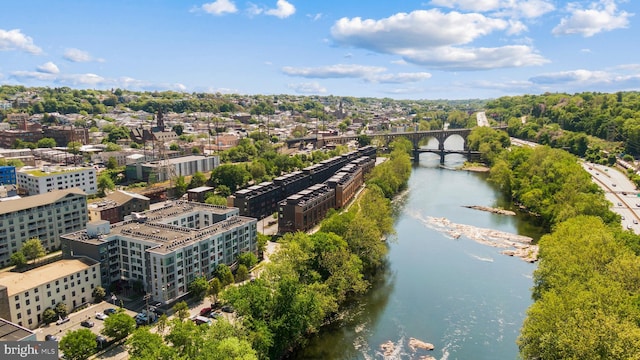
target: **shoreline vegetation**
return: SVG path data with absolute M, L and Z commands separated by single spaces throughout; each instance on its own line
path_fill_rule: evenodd
M 521 358 L 526 359 L 633 359 L 640 357 L 640 236 L 620 227 L 620 216 L 611 211 L 604 194 L 578 162 L 576 157 L 563 150 L 540 146 L 534 148 L 516 147 L 507 151 L 505 146 L 484 146 L 495 150 L 483 154 L 491 168 L 488 179 L 525 211 L 539 215 L 534 219 L 549 231 L 539 241 L 539 266 L 534 272 L 533 303 L 529 308 L 517 341 Z M 498 136 L 493 129 L 480 129 L 469 136 L 476 145 L 489 143 L 495 145 Z

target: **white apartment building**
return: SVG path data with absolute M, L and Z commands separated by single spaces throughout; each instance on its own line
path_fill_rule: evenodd
M 239 209 L 185 201 L 176 201 L 161 208 L 134 214 L 131 219 L 110 225 L 108 221 L 97 221 L 89 223 L 86 230 L 64 235 L 60 238 L 64 258 L 71 258 L 75 256 L 87 256 L 101 263 L 101 273 L 103 288 L 115 282 L 141 283 L 147 293 L 151 294 L 155 301 L 169 303 L 187 294 L 187 287 L 195 278 L 203 276 L 211 280 L 218 264 L 232 265 L 236 262 L 239 255 L 246 252 L 252 252 L 257 255 L 257 219 L 239 216 Z
M 0 268 L 9 265 L 10 256 L 21 248 L 24 241 L 34 238 L 39 238 L 42 244 L 48 251 L 57 250 L 60 245 L 60 235 L 79 230 L 85 228 L 88 219 L 87 206 L 87 195 L 81 190 L 77 188 L 63 190 L 58 190 L 38 195 L 12 200 L 2 201 L 0 208 Z
M 57 261 L 22 273 L 8 271 L 0 272 L 0 317 L 4 318 L 29 329 L 35 329 L 42 321 L 42 315 L 45 309 L 54 307 L 60 302 L 66 304 L 69 313 L 77 307 L 92 301 L 92 292 L 95 287 L 100 285 L 100 264 L 96 261 L 86 258 L 76 258 Z
M 53 168 L 45 166 L 42 170 L 38 169 L 22 170 L 16 173 L 18 187 L 31 195 L 43 194 L 55 190 L 69 189 L 76 187 L 82 189 L 87 195 L 95 195 L 98 191 L 96 169 L 87 167 L 73 167 L 65 168 L 59 167 Z

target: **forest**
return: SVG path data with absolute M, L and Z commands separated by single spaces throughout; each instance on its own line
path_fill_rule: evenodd
M 640 359 L 640 269 L 640 236 L 621 228 L 619 215 L 612 212 L 602 190 L 592 182 L 590 176 L 580 165 L 576 157 L 564 150 L 541 145 L 534 148 L 514 147 L 507 151 L 500 142 L 501 136 L 493 129 L 476 129 L 471 137 L 480 146 L 490 149 L 491 168 L 489 180 L 550 232 L 539 240 L 539 265 L 534 273 L 533 304 L 529 309 L 518 340 L 521 358 L 527 359 Z

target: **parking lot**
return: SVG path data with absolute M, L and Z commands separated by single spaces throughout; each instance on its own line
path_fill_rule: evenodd
M 110 303 L 104 301 L 98 304 L 92 305 L 85 309 L 69 314 L 68 316 L 70 320 L 63 324 L 57 326 L 55 322 L 44 326 L 36 330 L 37 341 L 44 341 L 47 335 L 51 335 L 55 336 L 59 339 L 68 332 L 83 328 L 80 323 L 83 321 L 88 320 L 94 323 L 93 327 L 89 328 L 94 334 L 99 335 L 104 326 L 103 321 L 95 318 L 95 314 L 101 312 L 108 308 L 119 308 Z M 124 309 L 126 313 L 134 317 L 137 313 L 130 310 Z

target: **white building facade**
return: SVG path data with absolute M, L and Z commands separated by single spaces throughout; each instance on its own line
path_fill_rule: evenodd
M 45 168 L 42 170 L 30 170 L 20 171 L 16 173 L 18 187 L 24 190 L 30 195 L 43 194 L 55 190 L 60 190 L 74 188 L 76 187 L 81 189 L 88 195 L 93 195 L 98 192 L 96 168 L 89 168 L 80 167 L 76 168 Z
M 239 216 L 239 209 L 185 201 L 176 201 L 158 209 L 146 211 L 120 223 L 110 225 L 107 221 L 90 223 L 87 230 L 61 236 L 61 244 L 64 257 L 87 256 L 101 262 L 102 283 L 106 287 L 115 282 L 141 283 L 147 293 L 151 294 L 155 301 L 169 303 L 187 294 L 188 284 L 198 277 L 213 278 L 218 264 L 233 265 L 241 253 L 251 252 L 257 255 L 257 219 Z
M 42 315 L 45 309 L 54 308 L 59 303 L 64 303 L 69 312 L 82 305 L 92 301 L 92 293 L 94 288 L 100 285 L 100 266 L 97 261 L 86 258 L 61 260 L 21 273 L 7 271 L 0 273 L 0 316 L 28 329 L 35 329 L 42 321 Z
M 84 229 L 88 220 L 87 207 L 87 195 L 81 190 L 77 188 L 65 190 L 58 190 L 39 195 L 31 196 L 19 199 L 3 201 L 0 207 L 0 267 L 9 265 L 10 256 L 21 248 L 24 241 L 34 238 L 38 238 L 47 251 L 57 250 L 60 245 L 60 235 Z

